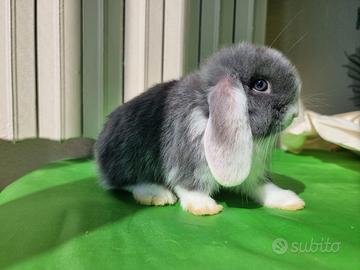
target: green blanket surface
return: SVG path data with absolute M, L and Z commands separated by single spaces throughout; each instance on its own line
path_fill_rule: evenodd
M 181 210 L 180 205 L 161 207 L 145 207 L 137 204 L 127 192 L 113 194 L 105 191 L 97 185 L 94 163 L 88 160 L 68 160 L 52 163 L 21 178 L 0 193 L 0 269 L 181 269 L 360 269 L 360 181 L 359 158 L 349 152 L 330 153 L 317 151 L 308 151 L 297 156 L 277 150 L 274 154 L 273 167 L 274 182 L 282 187 L 294 190 L 306 201 L 305 209 L 295 212 L 264 208 L 238 195 L 222 191 L 215 199 L 225 207 L 220 215 L 201 217 L 192 215 Z

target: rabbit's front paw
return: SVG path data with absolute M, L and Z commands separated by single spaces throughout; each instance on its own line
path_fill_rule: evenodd
M 199 216 L 208 216 L 215 215 L 221 212 L 224 208 L 222 205 L 218 204 L 213 200 L 211 201 L 202 201 L 200 202 L 196 201 L 190 202 L 183 208 L 187 211 L 194 215 Z
M 214 215 L 219 213 L 223 210 L 223 206 L 216 203 L 213 199 L 209 198 L 209 200 L 200 200 L 202 201 L 197 200 L 191 201 L 186 204 L 183 208 L 187 211 L 195 215 Z
M 214 215 L 219 213 L 223 210 L 223 206 L 216 203 L 216 201 L 206 194 L 196 191 L 190 191 L 176 186 L 175 190 L 180 200 L 181 205 L 183 209 L 195 215 Z
M 134 199 L 141 204 L 158 206 L 169 205 L 176 203 L 177 198 L 171 191 L 164 187 L 160 185 L 143 183 L 144 184 L 139 184 L 131 186 L 126 187 L 125 189 L 133 193 Z

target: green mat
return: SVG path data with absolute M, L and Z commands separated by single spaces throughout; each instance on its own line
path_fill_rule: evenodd
M 274 154 L 273 170 L 276 184 L 296 191 L 306 202 L 306 209 L 296 212 L 289 212 L 273 209 L 267 209 L 234 194 L 223 192 L 215 198 L 226 208 L 219 216 L 197 217 L 182 211 L 178 205 L 163 207 L 144 207 L 136 204 L 128 192 L 113 194 L 103 191 L 96 183 L 94 164 L 87 160 L 69 160 L 52 163 L 23 177 L 5 189 L 0 195 L 0 269 L 160 269 L 360 269 L 360 181 L 359 158 L 349 152 L 333 153 L 310 151 L 297 156 L 279 151 Z

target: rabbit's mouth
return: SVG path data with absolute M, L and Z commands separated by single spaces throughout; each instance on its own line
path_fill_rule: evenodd
M 290 126 L 293 121 L 298 115 L 299 110 L 297 102 L 295 103 L 290 105 L 287 110 L 284 116 L 283 121 L 282 120 L 280 127 L 281 125 L 281 130 L 283 130 Z

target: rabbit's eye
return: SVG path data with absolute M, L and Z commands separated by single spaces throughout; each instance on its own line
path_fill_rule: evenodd
M 258 91 L 263 92 L 267 91 L 269 86 L 267 81 L 263 79 L 255 79 L 252 84 L 251 87 L 254 90 Z

